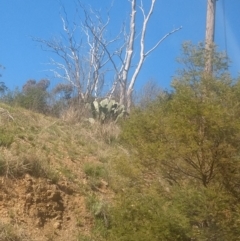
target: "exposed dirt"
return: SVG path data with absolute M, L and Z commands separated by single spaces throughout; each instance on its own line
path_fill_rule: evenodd
M 18 229 L 22 236 L 27 238 L 23 240 L 42 241 L 47 241 L 54 240 L 58 241 L 69 240 L 77 240 L 77 235 L 87 235 L 90 231 L 93 221 L 91 215 L 86 211 L 84 196 L 74 191 L 76 189 L 73 185 L 66 181 L 62 181 L 57 184 L 52 183 L 50 180 L 39 178 L 34 178 L 27 174 L 23 178 L 19 179 L 0 178 L 0 211 L 1 223 L 10 224 Z
M 57 119 L 28 111 L 24 109 L 9 107 L 0 103 L 4 108 L 0 107 L 0 126 L 3 133 L 0 145 L 0 241 L 73 241 L 88 240 L 87 236 L 91 236 L 96 217 L 104 218 L 104 222 L 108 225 L 107 215 L 105 209 L 114 194 L 108 184 L 108 175 L 104 176 L 101 172 L 103 164 L 99 159 L 104 157 L 103 153 L 107 151 L 108 146 L 99 136 L 99 142 L 93 131 L 85 129 L 85 124 L 72 125 Z M 96 170 L 100 172 L 98 177 L 94 168 L 99 166 Z

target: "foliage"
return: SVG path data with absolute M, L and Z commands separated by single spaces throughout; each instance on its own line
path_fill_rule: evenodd
M 50 81 L 44 79 L 37 82 L 34 80 L 28 80 L 24 85 L 22 88 L 22 92 L 17 89 L 14 91 L 10 91 L 4 96 L 3 97 L 3 101 L 7 102 L 6 103 L 19 105 L 22 107 L 38 112 L 43 113 L 47 113 L 49 109 L 48 102 L 49 95 L 47 91 L 48 86 L 49 88 Z
M 160 93 L 164 94 L 164 90 L 163 92 L 160 87 L 158 82 L 156 80 L 150 79 L 142 86 L 140 90 L 137 91 L 133 98 L 134 105 L 141 108 L 148 108 L 148 105 L 157 99 L 160 94 Z
M 203 187 L 197 187 L 193 185 L 188 185 L 181 188 L 177 187 L 172 187 L 169 192 L 163 192 L 159 193 L 159 189 L 154 191 L 153 187 L 143 193 L 136 192 L 132 189 L 126 190 L 128 194 L 122 194 L 117 200 L 115 206 L 110 209 L 111 217 L 111 227 L 108 232 L 107 240 L 144 240 L 160 240 L 179 241 L 202 240 L 213 241 L 238 240 L 240 236 L 238 228 L 239 224 L 239 202 L 226 192 L 219 192 L 215 186 L 207 189 Z
M 186 218 L 169 202 L 156 192 L 152 191 L 148 192 L 140 193 L 133 189 L 130 189 L 120 196 L 115 205 L 110 211 L 112 213 L 111 220 L 111 228 L 110 228 L 107 240 L 135 241 L 136 240 L 142 241 L 149 240 L 167 240 L 172 241 L 179 240 L 185 241 L 190 240 L 190 232 L 191 228 Z
M 110 227 L 107 234 L 106 240 L 113 240 L 129 241 L 140 240 L 187 241 L 194 240 L 198 241 L 202 240 L 213 241 L 238 240 L 240 236 L 239 227 L 239 206 L 238 201 L 227 192 L 219 192 L 218 187 L 211 186 L 210 188 L 200 187 L 191 184 L 182 187 L 176 186 L 169 187 L 168 193 L 161 188 L 157 188 L 153 186 L 141 192 L 135 188 L 127 189 L 122 193 L 118 197 L 115 201 L 115 205 L 111 207 L 109 211 L 110 215 Z
M 193 78 L 189 79 L 189 75 L 182 75 L 183 79 L 177 79 L 173 82 L 174 92 L 170 97 L 161 98 L 145 111 L 136 111 L 129 122 L 125 124 L 122 138 L 136 147 L 141 155 L 145 158 L 146 164 L 152 163 L 161 165 L 164 175 L 175 182 L 186 179 L 186 175 L 190 180 L 200 181 L 205 187 L 214 179 L 218 179 L 224 173 L 231 173 L 235 172 L 235 177 L 239 171 L 237 157 L 240 150 L 239 136 L 240 134 L 239 107 L 240 102 L 238 94 L 239 90 L 239 82 L 234 83 L 225 73 L 219 75 L 219 79 L 211 76 L 207 76 L 203 73 L 200 79 Z
M 73 88 L 72 85 L 68 84 L 64 84 L 60 83 L 61 84 L 56 85 L 53 90 L 54 95 L 55 94 L 58 94 L 60 97 L 60 99 L 68 100 L 70 99 L 73 92 Z
M 213 74 L 216 78 L 220 78 L 224 76 L 225 75 L 227 71 L 229 66 L 229 62 L 230 62 L 225 53 L 219 52 L 218 53 L 217 48 L 214 44 L 211 49 L 207 50 L 205 47 L 205 43 L 200 43 L 196 46 L 194 45 L 190 42 L 184 42 L 182 46 L 182 55 L 176 60 L 183 66 L 178 71 L 179 76 L 177 77 L 183 78 L 187 81 L 199 81 L 201 78 L 205 70 L 205 65 L 206 61 L 209 57 L 210 54 L 213 53 L 212 59 L 213 63 Z
M 55 86 L 51 93 L 51 114 L 55 116 L 60 117 L 62 114 L 63 113 L 70 108 L 72 108 L 72 106 L 70 106 L 70 103 L 73 99 L 73 95 L 72 97 L 73 91 L 73 87 L 69 84 L 64 84 L 60 83 Z M 76 113 L 77 111 L 78 110 L 73 111 Z
M 184 45 L 184 55 L 182 60 L 185 65 L 173 82 L 173 92 L 159 96 L 158 100 L 154 101 L 144 109 L 135 109 L 128 120 L 122 124 L 123 129 L 121 137 L 122 142 L 130 146 L 145 168 L 168 181 L 169 185 L 167 194 L 161 191 L 159 195 L 163 195 L 162 204 L 165 208 L 159 211 L 162 215 L 172 211 L 180 216 L 174 218 L 179 220 L 178 224 L 173 223 L 173 227 L 185 227 L 178 230 L 178 236 L 174 236 L 176 232 L 166 227 L 169 233 L 169 237 L 159 234 L 158 240 L 176 240 L 238 240 L 240 236 L 238 229 L 239 223 L 239 207 L 238 202 L 240 195 L 239 183 L 240 179 L 240 161 L 239 157 L 240 147 L 240 114 L 239 110 L 240 102 L 239 94 L 240 80 L 233 80 L 226 71 L 227 62 L 224 55 L 215 52 L 214 61 L 214 76 L 204 73 L 204 65 L 206 56 L 201 44 L 195 48 L 191 45 Z M 132 223 L 137 219 L 133 219 L 138 216 L 135 230 L 145 233 L 146 225 L 141 226 L 141 222 L 145 222 L 146 214 L 141 212 L 141 207 L 147 207 L 156 196 L 152 194 L 150 199 L 139 206 L 133 216 Z M 131 195 L 123 195 L 117 207 L 122 210 L 128 210 L 128 206 L 124 206 L 125 200 Z M 172 224 L 170 220 L 160 220 L 156 223 Z M 128 222 L 131 218 L 123 214 L 126 224 L 130 226 Z M 152 231 L 151 235 L 156 234 L 161 228 Z M 155 223 L 155 216 L 147 218 Z M 157 207 L 160 200 L 151 206 Z M 134 239 L 139 240 L 143 233 Z M 129 237 L 121 240 L 132 240 Z M 146 193 L 140 195 L 142 199 Z M 133 196 L 130 200 L 133 204 Z M 116 224 L 120 229 L 120 223 Z
M 220 191 L 217 186 L 212 186 L 208 188 L 191 185 L 187 185 L 181 188 L 177 187 L 172 189 L 171 200 L 172 204 L 188 221 L 189 225 L 191 225 L 191 240 L 207 240 L 211 241 L 238 240 L 240 236 L 240 233 L 238 228 L 240 220 L 239 211 L 240 206 L 236 198 L 232 197 L 229 193 L 224 191 Z
M 0 129 L 0 176 L 19 178 L 27 173 L 35 177 L 47 178 L 56 183 L 61 178 L 81 188 L 76 191 L 85 197 L 88 216 L 77 211 L 78 219 L 75 226 L 80 229 L 77 240 L 131 241 L 135 240 L 190 241 L 212 241 L 239 240 L 240 210 L 239 200 L 240 166 L 239 162 L 240 140 L 240 79 L 233 81 L 224 69 L 225 57 L 216 53 L 215 76 L 209 76 L 204 73 L 204 55 L 201 45 L 196 48 L 185 45 L 185 67 L 173 81 L 173 93 L 162 93 L 144 106 L 133 110 L 129 118 L 122 123 L 121 143 L 118 143 L 119 126 L 112 122 L 107 125 L 76 122 L 70 124 L 60 120 L 17 108 L 1 104 L 4 108 L 9 110 L 14 117 L 14 121 L 5 121 Z M 110 114 L 113 110 L 108 100 L 94 107 L 96 118 L 99 118 L 100 109 L 104 108 L 105 121 L 116 120 Z M 26 97 L 32 90 L 47 91 L 46 83 L 39 84 L 29 80 L 20 93 Z M 13 231 L 0 225 L 0 231 L 10 238 Z M 95 225 L 90 233 L 88 226 L 86 235 L 81 233 L 84 225 Z M 83 184 L 78 177 L 83 175 L 84 171 L 87 182 Z

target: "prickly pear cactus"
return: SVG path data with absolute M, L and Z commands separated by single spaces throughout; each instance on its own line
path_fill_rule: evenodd
M 110 121 L 118 122 L 119 118 L 124 117 L 127 113 L 125 110 L 125 109 L 124 105 L 120 105 L 119 103 L 112 99 L 105 98 L 99 102 L 97 101 L 96 100 L 91 103 L 91 108 L 92 114 L 94 119 L 97 120 L 101 121 L 102 123 Z

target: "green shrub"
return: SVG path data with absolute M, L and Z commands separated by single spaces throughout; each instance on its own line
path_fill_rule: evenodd
M 14 139 L 13 134 L 8 130 L 4 128 L 0 128 L 0 146 L 9 147 L 13 141 Z
M 222 183 L 229 180 L 226 184 L 236 191 L 233 186 L 239 181 L 240 171 L 240 165 L 237 157 L 240 151 L 240 119 L 239 110 L 240 100 L 239 96 L 240 88 L 240 81 L 235 81 L 225 72 L 225 59 L 221 55 L 216 53 L 214 57 L 216 62 L 216 77 L 207 75 L 203 72 L 204 68 L 204 58 L 204 51 L 201 44 L 200 48 L 191 49 L 193 47 L 186 48 L 185 51 L 191 51 L 185 56 L 184 63 L 188 66 L 193 66 L 188 70 L 184 70 L 180 76 L 176 77 L 172 84 L 174 92 L 152 103 L 147 109 L 134 111 L 130 119 L 123 124 L 122 140 L 136 149 L 143 164 L 149 168 L 155 169 L 159 167 L 165 177 L 172 181 L 177 183 L 189 181 L 198 182 L 205 186 L 220 179 Z
M 47 99 L 48 95 L 47 92 L 43 91 L 44 90 L 34 88 L 29 90 L 25 93 L 19 93 L 16 97 L 15 102 L 21 106 L 21 107 L 42 113 L 46 113 L 48 109 L 47 103 Z
M 240 236 L 239 226 L 240 224 L 240 206 L 236 198 L 232 197 L 229 193 L 225 191 L 213 186 L 208 188 L 189 186 L 189 185 L 182 188 L 177 187 L 173 189 L 172 198 L 172 205 L 180 212 L 185 216 L 191 226 L 191 240 L 207 240 L 212 241 L 239 240 Z
M 101 178 L 106 177 L 106 170 L 103 165 L 96 164 L 90 163 L 86 163 L 84 166 L 84 171 L 86 175 L 90 177 Z
M 127 189 L 125 193 L 118 197 L 116 205 L 109 210 L 110 216 L 110 228 L 107 236 L 107 240 L 126 241 L 144 241 L 148 240 L 155 241 L 163 240 L 176 241 L 190 241 L 190 232 L 191 228 L 187 220 L 176 208 L 172 207 L 171 203 L 166 200 L 156 193 L 138 193 L 131 189 Z
M 37 82 L 34 80 L 30 80 L 26 82 L 21 91 L 17 89 L 13 91 L 8 91 L 2 98 L 3 101 L 9 104 L 14 105 L 18 105 L 24 108 L 34 111 L 42 113 L 47 113 L 49 110 L 49 94 L 47 91 L 48 85 L 49 87 L 49 82 L 46 80 L 39 80 L 41 81 Z

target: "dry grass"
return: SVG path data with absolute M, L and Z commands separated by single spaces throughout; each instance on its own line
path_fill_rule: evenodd
M 26 235 L 21 228 L 17 225 L 5 224 L 7 223 L 0 222 L 0 240 L 3 241 L 26 241 L 31 240 L 27 238 Z
M 23 176 L 27 173 L 34 177 L 40 177 L 47 178 L 55 182 L 59 179 L 58 175 L 51 167 L 48 160 L 47 160 L 45 156 L 44 157 L 39 155 L 39 156 L 35 153 L 22 153 L 18 155 L 16 155 L 6 148 L 2 149 L 2 150 L 0 162 L 0 174 L 8 178 L 18 178 Z
M 69 108 L 62 112 L 61 117 L 60 117 L 62 120 L 71 124 L 75 124 L 83 121 L 90 115 L 89 112 L 84 106 L 80 107 L 79 106 L 81 105 L 75 106 L 73 105 L 69 107 Z
M 0 130 L 7 130 L 4 141 L 5 145 L 1 145 L 1 136 L 0 139 L 0 174 L 10 177 L 18 177 L 26 173 L 30 174 L 37 177 L 39 176 L 54 179 L 58 179 L 58 174 L 65 175 L 69 177 L 79 176 L 79 173 L 73 173 L 79 171 L 84 173 L 84 166 L 89 159 L 100 163 L 104 163 L 105 168 L 111 169 L 113 165 L 113 159 L 117 156 L 126 155 L 115 143 L 118 138 L 120 131 L 119 125 L 113 123 L 103 124 L 97 123 L 91 124 L 85 121 L 82 121 L 73 123 L 74 115 L 74 110 L 70 108 L 67 113 L 64 120 L 50 117 L 20 108 L 10 107 L 6 105 L 0 104 L 0 108 L 3 108 L 12 118 L 3 119 L 0 125 Z M 78 170 L 72 166 L 71 162 L 78 163 Z

